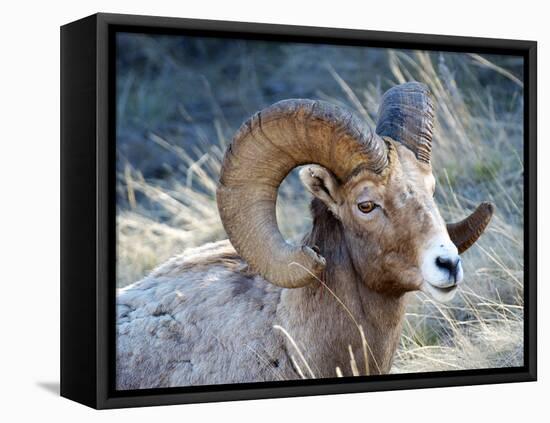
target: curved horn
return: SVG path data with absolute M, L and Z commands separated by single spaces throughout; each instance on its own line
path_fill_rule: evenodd
M 224 227 L 235 249 L 253 270 L 275 285 L 290 288 L 305 286 L 323 271 L 326 264 L 325 259 L 305 245 L 295 246 L 285 241 L 277 225 L 275 209 L 278 187 L 290 171 L 297 166 L 315 163 L 330 169 L 341 182 L 351 176 L 364 168 L 379 174 L 388 164 L 386 143 L 348 110 L 321 101 L 292 99 L 279 102 L 257 113 L 241 126 L 225 153 L 217 194 L 218 207 Z
M 430 92 L 426 85 L 416 82 L 408 82 L 389 89 L 383 96 L 379 109 L 376 133 L 381 136 L 387 136 L 407 146 L 415 155 L 418 160 L 430 164 L 434 116 L 434 107 Z
M 482 202 L 471 215 L 459 222 L 451 224 L 447 224 L 447 229 L 451 239 L 458 249 L 459 254 L 461 254 L 473 245 L 482 234 L 489 223 L 494 212 L 494 206 L 492 203 Z

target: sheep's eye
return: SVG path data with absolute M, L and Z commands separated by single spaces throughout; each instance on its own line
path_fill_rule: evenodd
M 365 202 L 358 203 L 358 208 L 361 212 L 366 214 L 372 212 L 377 206 L 378 205 L 371 201 L 363 201 Z

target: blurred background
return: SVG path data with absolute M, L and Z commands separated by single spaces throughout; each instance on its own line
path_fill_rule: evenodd
M 437 118 L 433 145 L 433 168 L 437 181 L 436 200 L 446 221 L 460 220 L 482 200 L 494 201 L 497 212 L 486 234 L 464 255 L 465 283 L 452 303 L 443 305 L 418 292 L 408 308 L 404 330 L 392 373 L 518 366 L 523 365 L 523 61 L 520 57 L 419 51 L 178 36 L 166 36 L 119 33 L 117 40 L 117 283 L 119 287 L 138 281 L 157 265 L 188 248 L 226 238 L 218 214 L 215 197 L 218 174 L 226 146 L 241 123 L 258 110 L 284 98 L 303 97 L 327 100 L 351 108 L 374 128 L 379 100 L 384 91 L 396 84 L 415 79 L 428 85 L 434 96 Z M 280 188 L 277 214 L 283 232 L 288 239 L 298 239 L 309 229 L 309 195 L 302 187 L 294 170 Z

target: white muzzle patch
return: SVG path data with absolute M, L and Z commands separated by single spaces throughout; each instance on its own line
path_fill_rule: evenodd
M 463 271 L 460 257 L 457 248 L 448 237 L 439 236 L 434 238 L 429 242 L 422 259 L 421 266 L 422 275 L 424 280 L 422 287 L 423 291 L 429 293 L 435 300 L 443 302 L 450 301 L 456 293 L 458 285 L 463 280 Z

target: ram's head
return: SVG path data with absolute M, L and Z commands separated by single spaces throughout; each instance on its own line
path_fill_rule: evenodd
M 430 161 L 434 108 L 428 89 L 422 84 L 411 82 L 391 89 L 383 96 L 375 134 L 350 111 L 321 101 L 291 99 L 279 102 L 257 113 L 239 129 L 225 156 L 217 195 L 219 208 L 224 226 L 234 247 L 252 268 L 273 284 L 289 288 L 301 287 L 310 283 L 323 272 L 327 261 L 310 246 L 294 246 L 285 241 L 278 228 L 275 211 L 278 186 L 293 168 L 305 164 L 300 176 L 305 186 L 338 220 L 343 228 L 345 246 L 357 271 L 369 287 L 379 292 L 398 295 L 407 291 L 423 289 L 439 300 L 451 299 L 463 275 L 459 254 L 466 250 L 479 238 L 492 216 L 493 206 L 484 202 L 463 222 L 445 225 L 433 198 L 435 183 Z

